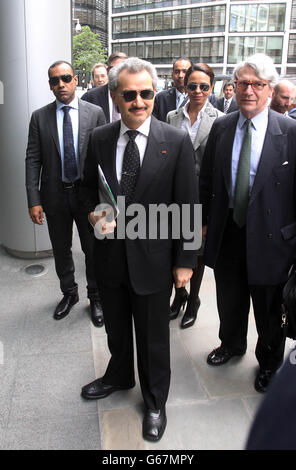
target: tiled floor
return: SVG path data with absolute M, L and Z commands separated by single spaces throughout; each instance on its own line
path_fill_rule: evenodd
M 180 318 L 171 322 L 171 345 L 172 379 L 167 409 L 168 423 L 166 433 L 158 444 L 147 443 L 141 438 L 142 406 L 139 384 L 133 390 L 118 392 L 99 402 L 85 401 L 80 397 L 81 387 L 103 373 L 109 357 L 104 328 L 99 329 L 92 326 L 88 314 L 84 275 L 84 262 L 76 233 L 73 250 L 76 264 L 76 274 L 80 289 L 80 301 L 64 320 L 57 322 L 52 319 L 53 310 L 61 297 L 52 257 L 40 261 L 47 267 L 47 275 L 35 278 L 25 273 L 23 268 L 33 261 L 14 259 L 0 247 L 0 280 L 1 284 L 0 331 L 0 449 L 95 449 L 116 450 L 158 449 L 169 450 L 243 449 L 251 422 L 262 397 L 252 388 L 257 366 L 254 356 L 256 336 L 254 321 L 250 316 L 248 352 L 242 359 L 234 359 L 219 369 L 206 365 L 206 356 L 211 349 L 218 345 L 218 324 L 213 277 L 211 270 L 206 270 L 201 293 L 202 303 L 195 326 L 186 330 L 179 329 Z

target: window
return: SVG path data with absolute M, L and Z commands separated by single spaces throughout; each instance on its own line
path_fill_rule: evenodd
M 288 52 L 288 56 L 287 61 L 291 63 L 292 62 L 296 62 L 296 34 L 290 34 L 289 39 Z
M 273 59 L 275 63 L 280 63 L 282 56 L 282 50 L 283 38 L 281 37 L 254 36 L 250 37 L 246 36 L 242 37 L 243 36 L 229 37 L 228 54 L 228 63 L 236 63 L 243 60 L 248 56 L 255 53 L 264 53 L 269 56 Z
M 166 30 L 171 30 L 172 20 L 172 16 L 170 11 L 168 12 L 164 12 L 163 15 L 163 29 Z

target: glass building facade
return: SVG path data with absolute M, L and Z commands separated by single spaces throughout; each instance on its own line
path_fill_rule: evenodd
M 88 25 L 94 33 L 99 34 L 102 45 L 106 48 L 108 47 L 108 0 L 72 0 L 73 10 L 73 18 L 79 19 L 81 26 Z M 73 35 L 74 33 L 75 25 L 73 21 Z
M 275 1 L 223 0 L 109 0 L 109 51 L 122 51 L 131 56 L 138 56 L 148 60 L 156 65 L 160 76 L 168 76 L 171 72 L 172 61 L 179 56 L 189 57 L 194 61 L 201 61 L 209 63 L 217 73 L 230 73 L 237 62 L 256 52 L 262 52 L 272 57 L 281 75 L 296 74 L 296 0 Z

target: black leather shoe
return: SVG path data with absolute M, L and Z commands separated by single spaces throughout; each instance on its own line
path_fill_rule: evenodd
M 119 390 L 123 390 L 132 388 L 136 385 L 134 384 L 130 386 L 121 386 L 109 385 L 102 382 L 102 378 L 100 378 L 83 387 L 81 393 L 82 397 L 86 399 L 100 399 L 104 398 L 108 396 L 112 393 Z
M 197 317 L 197 313 L 201 303 L 199 296 L 196 301 L 192 302 L 189 295 L 189 301 L 188 299 L 186 310 L 181 322 L 181 328 L 183 329 L 191 327 L 195 322 Z
M 152 410 L 148 409 L 145 414 L 143 422 L 143 438 L 149 441 L 159 441 L 163 435 L 166 427 L 167 421 L 166 415 L 165 408 L 159 410 Z
M 97 327 L 102 327 L 104 324 L 103 313 L 102 309 L 101 304 L 97 301 L 90 300 L 90 305 L 91 317 L 93 325 Z
M 275 373 L 268 369 L 260 369 L 256 377 L 254 385 L 256 391 L 260 393 L 266 393 L 268 387 Z
M 222 365 L 229 361 L 232 357 L 237 356 L 241 356 L 245 354 L 245 350 L 244 352 L 235 352 L 231 351 L 225 347 L 221 346 L 212 351 L 208 356 L 207 359 L 207 363 L 210 365 L 217 366 Z
M 175 294 L 175 296 L 172 304 L 170 308 L 169 318 L 172 320 L 177 318 L 181 310 L 185 305 L 188 299 L 188 293 L 186 289 L 184 288 L 179 288 L 181 289 L 176 289 Z
M 79 297 L 77 293 L 73 295 L 64 295 L 63 299 L 60 302 L 57 306 L 54 313 L 53 317 L 56 321 L 62 319 L 68 315 L 72 307 L 79 301 Z

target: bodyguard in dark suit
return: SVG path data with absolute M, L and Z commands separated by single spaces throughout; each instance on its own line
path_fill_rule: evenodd
M 226 114 L 230 113 L 239 109 L 234 95 L 235 90 L 234 87 L 235 86 L 233 82 L 226 82 L 228 83 L 224 84 L 223 90 L 224 96 L 216 100 L 216 104 L 214 106 L 219 110 L 225 113 Z
M 187 71 L 192 65 L 192 63 L 189 59 L 185 58 L 179 58 L 174 61 L 173 66 L 172 77 L 174 86 L 172 88 L 160 92 L 156 95 L 154 104 L 153 115 L 159 120 L 165 122 L 168 112 L 177 109 L 181 106 L 185 104 L 187 100 L 187 95 L 185 91 L 184 79 Z
M 109 91 L 108 84 L 89 90 L 81 97 L 82 100 L 93 104 L 99 106 L 103 109 L 107 123 L 113 122 L 120 119 L 120 115 L 117 111 L 114 105 Z M 121 52 L 114 52 L 109 56 L 107 64 L 108 66 L 108 73 L 114 66 L 127 58 L 126 54 Z
M 119 238 L 120 214 L 114 239 L 95 240 L 96 276 L 101 289 L 105 322 L 111 358 L 104 376 L 82 388 L 82 397 L 89 399 L 101 399 L 118 390 L 132 388 L 135 384 L 132 320 L 135 327 L 139 378 L 146 409 L 143 424 L 143 435 L 145 439 L 156 441 L 161 438 L 166 426 L 165 406 L 169 390 L 170 377 L 169 330 L 169 303 L 173 279 L 177 287 L 183 287 L 191 277 L 196 261 L 197 249 L 185 249 L 182 236 L 173 240 L 171 234 L 172 222 L 165 221 L 169 234 L 167 238 L 148 238 L 149 210 L 152 204 L 169 206 L 174 203 L 179 209 L 183 203 L 192 209 L 197 200 L 197 182 L 194 165 L 194 152 L 190 139 L 185 131 L 176 129 L 151 117 L 157 80 L 155 68 L 149 63 L 137 58 L 130 58 L 115 67 L 109 74 L 109 84 L 112 96 L 121 113 L 121 121 L 97 129 L 91 134 L 88 157 L 86 161 L 83 185 L 81 189 L 82 197 L 94 224 L 96 219 L 93 211 L 99 202 L 98 195 L 97 169 L 100 165 L 115 197 L 124 195 L 127 206 L 131 203 L 138 203 L 145 211 L 145 218 L 140 223 L 145 223 L 145 236 L 132 239 L 128 236 Z
M 281 327 L 281 312 L 282 288 L 287 279 L 289 270 L 293 262 L 296 244 L 295 165 L 296 126 L 292 119 L 287 119 L 267 108 L 267 102 L 278 76 L 271 59 L 263 54 L 257 54 L 237 65 L 234 71 L 237 100 L 240 110 L 217 119 L 213 125 L 206 148 L 200 175 L 200 196 L 203 206 L 204 232 L 206 236 L 205 263 L 214 269 L 220 325 L 219 336 L 222 344 L 208 356 L 208 364 L 215 366 L 223 364 L 236 355 L 243 355 L 247 347 L 248 314 L 252 298 L 258 336 L 255 354 L 260 366 L 255 381 L 255 389 L 259 392 L 265 392 L 274 374 L 282 362 L 285 341 Z
M 64 318 L 70 311 L 73 305 L 79 301 L 78 288 L 74 276 L 74 266 L 71 249 L 73 221 L 75 221 L 79 234 L 82 249 L 85 255 L 87 284 L 87 288 L 93 323 L 97 326 L 103 326 L 103 319 L 94 272 L 93 257 L 93 248 L 94 238 L 89 228 L 87 214 L 80 209 L 78 198 L 78 191 L 81 181 L 87 149 L 89 134 L 92 129 L 106 123 L 102 109 L 82 101 L 75 97 L 77 78 L 70 63 L 60 61 L 53 64 L 48 71 L 50 87 L 57 100 L 32 113 L 30 124 L 26 160 L 26 187 L 30 217 L 34 223 L 43 225 L 45 211 L 55 261 L 56 271 L 60 281 L 60 286 L 64 297 L 55 310 L 54 317 L 57 320 Z

